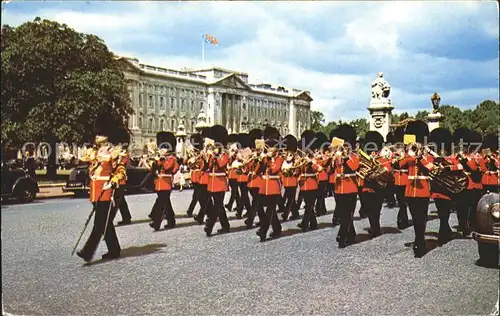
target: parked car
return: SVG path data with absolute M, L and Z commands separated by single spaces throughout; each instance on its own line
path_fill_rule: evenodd
M 20 168 L 7 164 L 2 165 L 1 183 L 1 194 L 2 200 L 5 198 L 14 198 L 23 203 L 28 203 L 32 202 L 35 198 L 37 193 L 40 192 L 39 187 L 37 182 L 35 178 L 30 177 L 26 171 Z
M 500 197 L 498 193 L 488 193 L 481 198 L 477 206 L 475 230 L 472 234 L 473 239 L 477 241 L 478 245 L 479 258 L 478 263 L 480 265 L 490 267 L 497 267 L 499 263 L 500 224 Z
M 125 191 L 127 194 L 154 191 L 153 177 L 145 178 L 149 173 L 148 168 L 127 167 L 127 183 L 125 187 Z M 89 186 L 88 165 L 79 165 L 71 172 L 66 184 L 62 189 L 65 192 L 74 192 L 76 196 L 88 196 L 90 187 Z

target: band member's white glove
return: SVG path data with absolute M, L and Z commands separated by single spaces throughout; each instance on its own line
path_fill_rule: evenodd
M 414 157 L 415 157 L 416 153 L 412 150 L 409 150 L 408 153 L 409 156 Z
M 112 188 L 113 187 L 111 182 L 106 182 L 103 186 L 103 190 L 108 190 Z

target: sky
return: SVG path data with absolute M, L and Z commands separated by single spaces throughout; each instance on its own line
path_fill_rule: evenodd
M 498 6 L 496 1 L 454 2 L 364 2 L 360 1 L 346 2 L 306 1 L 302 2 L 226 1 L 159 2 L 147 1 L 138 2 L 90 1 L 85 2 L 45 1 L 22 2 L 15 0 L 2 5 L 2 24 L 17 26 L 38 16 L 66 24 L 80 32 L 92 33 L 101 37 L 112 51 L 119 55 L 135 57 L 142 63 L 176 69 L 216 66 L 248 73 L 250 83 L 270 83 L 310 91 L 313 99 L 311 109 L 323 112 L 327 120 L 348 120 L 368 117 L 368 107 L 371 96 L 371 83 L 380 71 L 391 86 L 391 97 L 396 113 L 407 112 L 413 114 L 420 110 L 432 110 L 430 98 L 435 91 L 441 95 L 441 104 L 452 104 L 464 109 L 473 108 L 485 99 L 499 100 L 499 62 L 498 47 L 499 33 Z M 205 44 L 205 60 L 202 61 L 202 34 L 215 36 L 220 45 Z

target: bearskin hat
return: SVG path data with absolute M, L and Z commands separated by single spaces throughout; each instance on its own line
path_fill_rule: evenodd
M 203 127 L 200 132 L 200 133 L 203 139 L 204 138 L 211 138 L 211 128 L 209 127 Z
M 379 132 L 375 131 L 368 131 L 365 135 L 363 145 L 363 150 L 368 153 L 376 152 L 381 150 L 384 142 L 384 138 L 383 137 Z
M 258 139 L 262 139 L 263 137 L 263 131 L 260 129 L 253 129 L 249 132 L 250 144 L 250 148 L 255 148 L 255 140 Z
M 469 144 L 470 147 L 469 150 L 479 150 L 482 148 L 482 144 L 483 138 L 481 134 L 479 132 L 475 131 L 471 131 L 470 135 Z
M 335 129 L 330 132 L 330 139 L 332 139 L 335 137 L 342 139 L 343 139 L 345 143 L 349 143 L 349 145 L 353 148 L 355 148 L 357 136 L 357 132 L 356 132 L 355 128 L 350 125 L 346 124 L 342 124 Z
M 280 132 L 276 128 L 269 126 L 268 126 L 264 129 L 263 134 L 264 138 L 266 142 L 266 145 L 270 147 L 275 147 L 279 141 L 280 139 Z
M 228 141 L 228 132 L 226 128 L 224 126 L 220 125 L 215 125 L 210 128 L 210 130 L 211 138 L 216 142 L 214 143 L 219 143 L 223 145 L 225 147 Z
M 251 142 L 250 135 L 247 133 L 242 133 L 238 134 L 238 141 L 241 145 L 242 149 L 243 148 L 251 147 Z
M 297 149 L 298 145 L 298 141 L 296 137 L 290 134 L 286 136 L 285 137 L 286 150 L 288 151 L 295 152 Z
M 405 129 L 404 127 L 400 126 L 395 129 L 393 133 L 394 139 L 393 143 L 402 143 L 404 139 Z
M 499 139 L 498 134 L 491 133 L 486 135 L 485 135 L 483 139 L 483 146 L 482 144 L 483 149 L 487 149 L 488 147 L 491 151 L 495 151 L 498 150 L 499 146 Z
M 430 133 L 429 138 L 429 142 L 434 143 L 436 147 L 436 152 L 441 153 L 443 150 L 450 154 L 451 150 L 451 145 L 453 138 L 451 133 L 448 129 L 444 128 L 436 128 Z
M 394 131 L 393 133 L 392 131 L 388 133 L 386 137 L 387 144 L 388 143 L 392 144 L 395 143 L 395 138 Z
M 453 134 L 453 142 L 457 145 L 463 144 L 464 145 L 468 145 L 469 141 L 470 143 L 471 135 L 471 130 L 466 127 L 462 127 L 455 129 L 455 130 Z
M 157 147 L 160 149 L 166 149 L 166 150 L 171 152 L 175 152 L 177 143 L 177 140 L 174 134 L 170 132 L 159 132 L 157 135 Z
M 197 133 L 190 135 L 190 142 L 193 146 L 195 148 L 199 150 L 202 150 L 203 146 L 203 138 L 201 134 Z
M 229 135 L 228 136 L 227 140 L 229 144 L 240 142 L 238 140 L 238 134 L 233 133 Z
M 425 143 L 429 135 L 429 130 L 428 125 L 424 122 L 420 120 L 415 120 L 417 121 L 412 121 L 407 124 L 405 130 L 404 134 L 408 134 L 415 135 L 416 139 L 416 142 L 423 144 Z
M 322 149 L 320 150 L 328 149 L 330 144 L 330 143 L 327 136 L 322 132 L 317 132 L 315 136 L 314 149 Z
M 301 134 L 301 138 L 299 141 L 298 146 L 301 150 L 305 152 L 308 150 L 313 150 L 314 148 L 314 141 L 316 137 L 316 133 L 314 131 L 310 130 L 306 130 Z

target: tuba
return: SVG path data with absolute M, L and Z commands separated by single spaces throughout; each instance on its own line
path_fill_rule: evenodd
M 378 162 L 365 152 L 359 148 L 358 152 L 360 159 L 360 165 L 358 170 L 356 173 L 359 178 L 363 179 L 369 183 L 377 189 L 384 189 L 394 181 L 393 175 L 385 168 Z
M 425 147 L 426 151 L 433 156 L 438 167 L 429 172 L 429 176 L 432 189 L 438 192 L 440 191 L 446 194 L 457 194 L 467 189 L 469 180 L 467 176 L 463 170 L 450 170 L 447 166 L 452 165 L 429 148 Z

